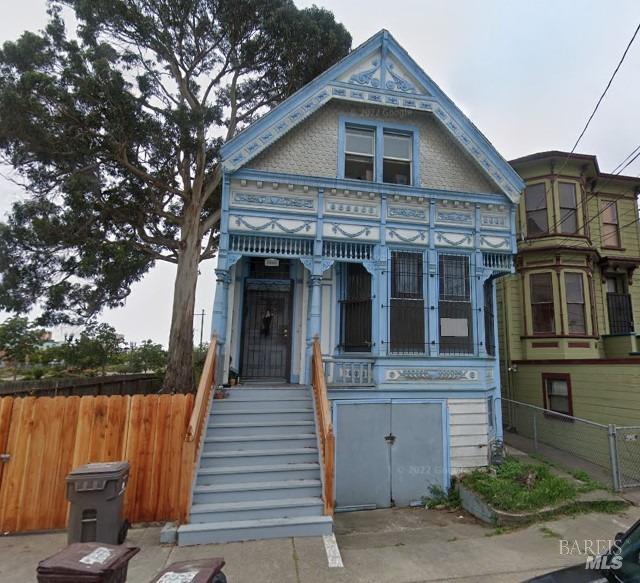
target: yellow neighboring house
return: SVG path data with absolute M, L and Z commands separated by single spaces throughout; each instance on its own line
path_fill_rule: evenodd
M 552 151 L 534 154 L 511 161 L 512 166 L 526 182 L 527 187 L 519 205 L 517 225 L 518 249 L 515 274 L 497 280 L 497 300 L 503 397 L 532 404 L 553 411 L 608 424 L 637 425 L 640 421 L 640 269 L 640 227 L 638 223 L 638 198 L 640 178 L 601 173 L 595 156 Z

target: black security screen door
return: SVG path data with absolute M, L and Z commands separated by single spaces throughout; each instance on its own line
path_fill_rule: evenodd
M 282 260 L 278 266 L 264 266 L 264 259 L 255 259 L 250 266 L 250 276 L 245 283 L 242 335 L 241 376 L 247 378 L 275 379 L 289 381 L 291 349 L 291 310 L 292 286 L 289 277 L 289 266 Z
M 343 263 L 341 267 L 340 305 L 341 323 L 341 336 L 340 341 L 342 349 L 346 352 L 370 352 L 371 348 L 372 305 L 371 298 L 371 276 L 361 264 L 353 263 Z

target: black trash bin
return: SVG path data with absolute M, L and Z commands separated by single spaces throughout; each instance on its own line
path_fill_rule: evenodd
M 100 543 L 74 543 L 57 553 L 39 562 L 37 569 L 37 577 L 38 583 L 126 583 L 129 560 L 141 550 L 136 547 L 118 546 Z
M 123 517 L 123 504 L 129 470 L 129 463 L 125 461 L 86 464 L 75 469 L 66 477 L 67 487 L 67 497 L 71 504 L 68 528 L 68 544 L 82 542 L 99 542 L 117 545 L 125 541 L 128 524 Z
M 222 568 L 226 562 L 221 558 L 210 558 L 179 562 L 172 563 L 154 577 L 150 583 L 175 583 L 179 582 L 192 583 L 227 583 L 227 579 L 222 572 Z

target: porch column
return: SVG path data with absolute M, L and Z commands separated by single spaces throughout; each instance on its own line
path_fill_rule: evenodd
M 387 271 L 388 267 L 388 248 L 383 245 L 380 249 L 379 260 L 375 263 L 376 269 L 376 276 L 373 281 L 377 284 L 375 288 L 377 296 L 373 301 L 373 338 L 375 343 L 374 352 L 381 356 L 386 356 L 388 353 L 389 342 L 390 308 L 388 277 Z
M 310 306 L 309 331 L 308 335 L 311 342 L 315 336 L 320 336 L 321 330 L 321 305 L 322 275 L 312 274 L 309 279 L 309 284 L 311 293 Z
M 226 379 L 221 378 L 221 373 L 224 369 L 224 361 L 228 356 L 228 352 L 226 344 L 226 338 L 229 288 L 230 282 L 229 270 L 225 269 L 216 269 L 216 290 L 214 302 L 212 322 L 212 333 L 217 334 L 218 350 L 219 357 L 217 365 L 216 378 L 218 382 L 223 383 Z
M 311 383 L 311 369 L 312 345 L 315 337 L 320 337 L 321 331 L 322 293 L 322 275 L 320 263 L 314 261 L 311 274 L 308 279 L 308 284 L 310 292 L 310 296 L 308 312 L 307 335 L 307 344 L 306 357 L 304 365 L 304 376 L 306 385 Z

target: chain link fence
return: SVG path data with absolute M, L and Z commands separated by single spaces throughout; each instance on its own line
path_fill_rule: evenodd
M 616 426 L 616 455 L 618 462 L 618 471 L 621 488 L 627 488 L 640 487 L 640 426 Z
M 526 440 L 533 451 L 537 452 L 541 445 L 551 447 L 572 457 L 581 459 L 602 469 L 608 477 L 609 484 L 617 491 L 623 488 L 640 487 L 640 426 L 630 427 L 622 427 L 611 424 L 607 425 L 576 417 L 562 414 L 528 404 L 502 398 L 502 413 L 505 430 L 515 433 Z

